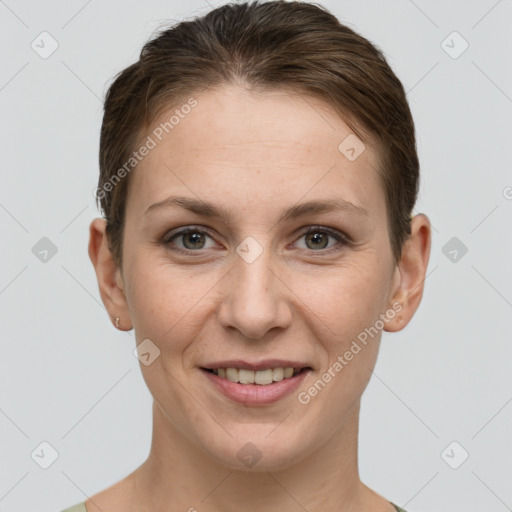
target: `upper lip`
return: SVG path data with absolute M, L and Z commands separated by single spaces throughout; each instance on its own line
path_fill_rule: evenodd
M 256 371 L 261 370 L 279 368 L 286 368 L 291 367 L 300 369 L 305 368 L 311 368 L 311 366 L 306 363 L 296 361 L 277 359 L 269 359 L 256 362 L 250 362 L 242 360 L 230 360 L 208 363 L 201 367 L 207 369 L 230 368 L 243 369 Z

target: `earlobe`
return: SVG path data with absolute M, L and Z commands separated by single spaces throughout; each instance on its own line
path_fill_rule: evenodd
M 418 214 L 411 221 L 411 234 L 403 246 L 401 258 L 395 271 L 393 287 L 394 292 L 390 300 L 391 304 L 400 303 L 402 308 L 396 314 L 394 318 L 387 323 L 384 330 L 394 332 L 401 330 L 409 323 L 420 304 L 423 293 L 431 246 L 431 229 L 428 217 L 423 214 Z
M 112 321 L 117 324 L 118 328 L 122 330 L 130 330 L 132 326 L 128 306 L 126 299 L 122 280 L 121 273 L 114 260 L 108 245 L 108 241 L 106 233 L 106 221 L 101 218 L 95 218 L 90 225 L 90 235 L 88 249 L 90 259 L 94 267 L 98 283 L 99 290 L 102 301 L 106 308 Z M 115 322 L 117 317 L 119 321 Z

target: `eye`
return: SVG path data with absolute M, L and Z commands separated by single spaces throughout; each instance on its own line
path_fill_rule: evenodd
M 164 242 L 167 245 L 175 245 L 174 240 L 181 240 L 182 246 L 179 245 L 175 248 L 179 251 L 184 252 L 200 250 L 210 248 L 210 247 L 205 246 L 206 237 L 212 239 L 206 231 L 195 228 L 188 228 L 175 233 L 170 236 L 165 237 Z
M 348 243 L 347 239 L 343 236 L 325 228 L 313 226 L 300 237 L 305 239 L 306 249 L 312 249 L 313 251 L 317 251 L 332 247 L 337 244 L 329 245 L 329 238 L 333 239 L 342 246 Z
M 170 246 L 179 252 L 185 253 L 198 252 L 205 249 L 213 248 L 216 244 L 206 230 L 190 227 L 169 235 L 163 238 L 163 243 Z M 343 246 L 348 245 L 349 241 L 344 235 L 319 226 L 312 226 L 306 232 L 302 234 L 299 240 L 304 238 L 306 246 L 300 249 L 311 250 L 314 252 L 319 252 L 337 245 L 341 246 L 337 250 L 341 249 Z M 213 243 L 208 247 L 206 239 L 210 239 Z M 336 243 L 329 244 L 329 239 L 333 239 Z

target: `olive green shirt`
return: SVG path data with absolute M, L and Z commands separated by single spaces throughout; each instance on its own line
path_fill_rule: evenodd
M 87 512 L 87 510 L 85 506 L 85 502 L 83 502 L 61 511 L 62 512 Z M 398 512 L 406 512 L 405 510 L 401 508 L 394 504 L 394 503 L 390 502 L 395 508 Z

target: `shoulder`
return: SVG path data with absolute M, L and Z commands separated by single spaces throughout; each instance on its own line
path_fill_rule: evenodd
M 60 512 L 87 512 L 86 505 L 85 507 L 85 502 L 81 502 L 63 510 Z

